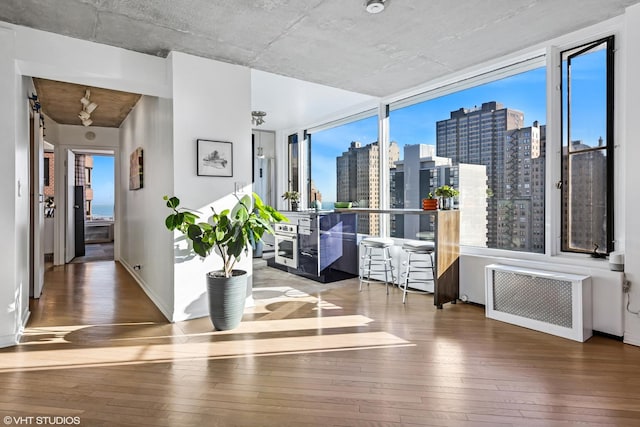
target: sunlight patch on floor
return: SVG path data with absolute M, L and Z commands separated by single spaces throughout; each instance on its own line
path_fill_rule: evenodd
M 117 365 L 124 364 L 174 362 L 207 358 L 215 359 L 297 353 L 370 349 L 414 345 L 409 342 L 387 332 L 354 333 L 259 339 L 252 339 L 231 341 L 193 342 L 109 347 L 76 348 L 20 352 L 4 354 L 0 362 L 0 373 L 23 371 L 29 371 Z

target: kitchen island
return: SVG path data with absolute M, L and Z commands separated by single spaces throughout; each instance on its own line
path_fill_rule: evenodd
M 289 265 L 278 264 L 274 258 L 268 261 L 268 265 L 321 282 L 329 282 L 357 276 L 359 268 L 358 244 L 366 235 L 358 233 L 358 216 L 383 214 L 398 215 L 417 215 L 428 221 L 421 221 L 415 237 L 434 241 L 435 251 L 434 305 L 441 309 L 445 303 L 456 303 L 459 295 L 459 259 L 460 211 L 456 210 L 382 209 L 351 208 L 347 209 L 337 208 L 331 211 L 307 211 L 283 212 L 296 228 L 295 261 Z
M 289 219 L 291 224 L 297 231 L 293 244 L 287 248 L 292 247 L 295 252 L 293 257 L 289 256 L 285 263 L 278 263 L 278 256 L 268 260 L 268 265 L 314 280 L 322 282 L 331 282 L 354 277 L 358 275 L 358 264 L 357 215 L 353 213 L 342 213 L 326 210 L 328 211 L 305 211 L 283 212 Z M 278 236 L 276 233 L 276 252 L 283 248 L 278 243 Z
M 363 215 L 380 214 L 403 215 L 429 215 L 433 220 L 433 230 L 420 230 L 418 235 L 432 235 L 435 247 L 434 305 L 440 309 L 448 302 L 455 304 L 459 295 L 459 260 L 460 214 L 459 210 L 429 210 L 407 209 L 379 209 L 352 208 L 348 209 L 335 209 L 335 213 Z

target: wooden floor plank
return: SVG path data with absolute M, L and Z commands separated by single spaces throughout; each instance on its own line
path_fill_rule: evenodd
M 95 262 L 48 269 L 42 299 L 30 303 L 32 315 L 21 345 L 0 350 L 0 414 L 6 416 L 80 416 L 83 425 L 96 426 L 228 426 L 499 426 L 640 425 L 640 349 L 598 335 L 582 344 L 485 318 L 483 307 L 469 304 L 446 305 L 443 310 L 434 309 L 431 295 L 412 295 L 406 305 L 396 287 L 387 296 L 383 285 L 373 284 L 359 293 L 357 279 L 323 285 L 267 267 L 254 271 L 256 306 L 246 310 L 243 324 L 235 331 L 215 332 L 208 318 L 169 324 L 120 264 L 113 262 Z

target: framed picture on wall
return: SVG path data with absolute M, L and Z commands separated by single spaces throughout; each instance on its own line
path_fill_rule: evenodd
M 197 139 L 197 176 L 212 176 L 233 177 L 233 145 L 231 142 Z
M 143 187 L 143 150 L 140 146 L 131 153 L 130 158 L 130 169 L 129 186 L 129 190 L 137 190 Z

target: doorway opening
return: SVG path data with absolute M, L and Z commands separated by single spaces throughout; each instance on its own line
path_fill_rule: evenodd
M 72 150 L 75 158 L 75 181 L 73 199 L 74 203 L 73 218 L 73 228 L 75 254 L 69 263 L 82 263 L 96 261 L 114 261 L 114 232 L 115 168 L 115 159 L 113 151 L 105 150 Z M 72 223 L 72 218 L 67 218 L 68 224 Z M 66 238 L 71 238 L 68 232 Z

